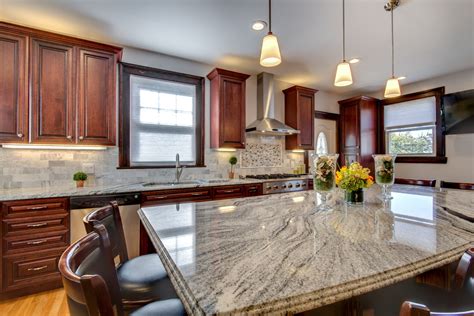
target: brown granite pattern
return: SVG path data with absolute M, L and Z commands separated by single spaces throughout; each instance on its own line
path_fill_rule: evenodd
M 339 201 L 342 192 L 335 193 L 331 199 L 333 210 L 326 212 L 314 212 L 319 201 L 316 193 L 310 191 L 232 200 L 150 207 L 139 210 L 139 214 L 190 315 L 236 314 L 281 314 L 305 311 L 377 289 L 455 260 L 474 242 L 473 222 L 452 214 L 459 213 L 469 216 L 473 208 L 463 202 L 472 199 L 474 192 L 456 190 L 455 198 L 449 197 L 452 191 L 396 185 L 393 190 L 394 199 L 384 206 L 377 198 L 378 190 L 376 186 L 366 192 L 367 199 L 364 207 L 348 207 Z

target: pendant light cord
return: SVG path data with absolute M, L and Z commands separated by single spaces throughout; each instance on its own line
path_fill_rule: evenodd
M 343 6 L 342 12 L 343 20 L 343 60 L 345 63 L 345 0 L 342 0 Z
M 271 22 L 271 0 L 269 0 L 269 7 L 268 5 L 269 9 L 269 33 L 271 33 L 272 32 L 271 27 L 272 23 Z
M 394 78 L 394 34 L 393 17 L 394 6 L 392 3 L 391 8 L 391 32 L 392 50 L 392 78 Z

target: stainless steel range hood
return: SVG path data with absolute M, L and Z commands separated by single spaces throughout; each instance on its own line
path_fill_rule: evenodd
M 258 75 L 257 80 L 257 120 L 253 122 L 248 126 L 246 128 L 246 132 L 265 135 L 291 135 L 300 133 L 301 132 L 279 121 L 274 118 L 274 87 L 273 74 L 263 72 Z

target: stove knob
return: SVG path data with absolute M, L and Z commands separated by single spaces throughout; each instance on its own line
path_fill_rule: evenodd
M 282 189 L 285 189 L 287 186 L 286 185 L 282 185 Z
M 300 184 L 298 183 L 295 185 L 298 189 L 300 186 Z
M 278 189 L 278 186 L 273 186 L 273 189 Z
M 266 187 L 267 190 L 271 190 L 272 188 L 270 185 Z
M 293 186 L 294 185 L 290 184 L 289 183 L 288 188 L 292 188 Z
M 304 183 L 300 186 L 305 187 L 306 187 L 306 183 Z

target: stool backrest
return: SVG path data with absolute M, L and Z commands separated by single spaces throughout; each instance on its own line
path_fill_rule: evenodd
M 466 190 L 474 190 L 474 183 L 463 183 L 451 182 L 441 181 L 440 183 L 440 187 L 443 188 L 461 189 Z
M 412 179 L 400 178 L 396 178 L 395 181 L 396 184 L 404 184 L 411 185 L 424 186 L 435 187 L 436 181 L 437 180 L 426 180 Z
M 84 315 L 99 316 L 104 316 L 123 315 L 123 309 L 121 295 L 115 267 L 111 251 L 110 242 L 105 228 L 97 226 L 95 231 L 89 233 L 68 247 L 61 256 L 58 267 L 61 274 L 64 288 L 66 293 L 69 310 L 72 316 L 80 316 Z
M 128 254 L 126 246 L 125 237 L 118 205 L 116 201 L 112 201 L 109 205 L 100 208 L 93 211 L 84 217 L 83 221 L 87 232 L 92 232 L 96 226 L 103 225 L 107 231 L 110 241 L 112 249 L 112 254 L 114 258 L 118 256 L 119 258 L 119 264 L 128 261 Z

